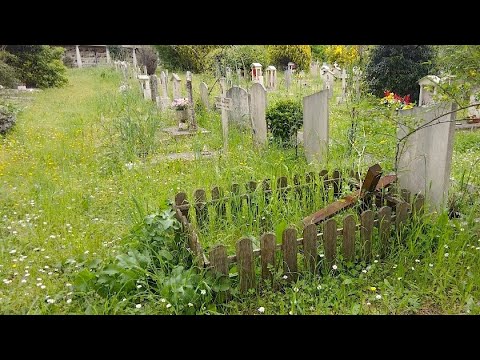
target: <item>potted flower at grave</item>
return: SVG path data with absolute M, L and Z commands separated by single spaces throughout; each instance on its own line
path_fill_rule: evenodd
M 181 130 L 187 130 L 188 128 L 188 107 L 189 103 L 188 98 L 178 98 L 173 101 L 171 105 L 174 110 L 175 110 L 178 123 L 178 129 Z

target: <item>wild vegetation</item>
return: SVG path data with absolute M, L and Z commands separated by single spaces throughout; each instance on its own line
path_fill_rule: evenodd
M 467 192 L 467 184 L 479 187 L 480 132 L 456 132 L 454 145 L 451 198 L 462 217 L 449 219 L 448 210 L 418 218 L 392 239 L 396 249 L 384 259 L 378 258 L 378 247 L 374 246 L 374 258 L 369 262 L 347 263 L 340 258 L 332 270 L 315 277 L 304 274 L 295 283 L 286 283 L 281 271 L 275 272 L 274 283 L 262 283 L 257 291 L 239 294 L 235 267 L 227 278 L 219 278 L 196 268 L 171 210 L 171 202 L 177 192 L 185 191 L 191 199 L 196 189 L 218 186 L 228 189 L 233 182 L 243 184 L 268 178 L 274 183 L 280 176 L 287 176 L 291 184 L 294 175 L 325 169 L 357 170 L 364 174 L 369 165 L 378 162 L 387 173 L 394 170 L 396 135 L 395 110 L 381 105 L 378 98 L 365 93 L 360 100 L 331 106 L 329 155 L 325 163 L 314 165 L 306 163 L 302 147 L 289 147 L 271 138 L 267 148 L 255 148 L 250 130 L 237 126 L 230 127 L 228 153 L 221 152 L 223 142 L 220 115 L 216 110 L 206 111 L 199 103 L 198 84 L 204 80 L 210 88 L 219 86 L 211 72 L 193 75 L 197 123 L 211 132 L 185 138 L 173 138 L 161 129 L 177 124 L 171 113 L 158 111 L 153 102 L 143 101 L 136 80 L 130 80 L 130 90 L 118 92 L 123 76 L 108 67 L 67 69 L 68 84 L 60 88 L 49 88 L 34 94 L 34 100 L 17 114 L 17 123 L 11 132 L 0 138 L 0 312 L 4 314 L 470 314 L 480 314 L 480 230 L 478 193 Z M 225 244 L 232 255 L 237 239 L 247 236 L 257 240 L 264 230 L 246 209 L 239 217 L 220 223 L 212 221 L 198 236 L 206 250 L 219 243 Z M 290 197 L 286 203 L 275 201 L 259 209 L 269 217 L 269 230 L 278 235 L 288 226 L 299 227 L 300 220 L 326 204 L 319 195 L 311 206 L 303 206 Z M 283 75 L 279 70 L 279 90 L 268 94 L 268 114 L 278 113 L 281 106 L 321 88 L 321 79 L 308 77 L 309 86 L 293 81 L 289 96 L 285 90 Z M 166 160 L 166 154 L 195 152 L 197 160 Z M 203 148 L 220 152 L 211 158 L 200 158 Z M 229 302 L 217 294 L 226 289 L 230 292 Z M 334 100 L 341 90 L 338 81 L 334 90 Z M 247 88 L 250 83 L 242 79 L 238 83 Z M 291 136 L 290 125 L 281 132 Z M 292 106 L 288 113 L 296 113 L 298 107 Z M 351 191 L 344 185 L 343 194 Z M 249 63 L 247 48 L 244 57 Z

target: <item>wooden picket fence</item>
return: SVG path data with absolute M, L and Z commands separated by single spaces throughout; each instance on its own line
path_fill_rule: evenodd
M 175 198 L 176 218 L 181 222 L 183 230 L 188 234 L 188 245 L 195 259 L 196 265 L 202 268 L 209 268 L 213 271 L 228 276 L 230 267 L 236 263 L 239 279 L 240 291 L 244 292 L 251 288 L 255 288 L 257 283 L 255 270 L 256 258 L 260 258 L 261 278 L 272 280 L 271 268 L 275 269 L 280 260 L 283 264 L 283 271 L 289 280 L 295 280 L 299 276 L 298 255 L 303 254 L 304 270 L 315 274 L 319 268 L 319 249 L 324 255 L 323 264 L 330 270 L 337 260 L 337 239 L 341 236 L 341 252 L 345 261 L 365 260 L 370 261 L 372 257 L 372 245 L 375 225 L 378 229 L 378 238 L 381 258 L 386 255 L 393 245 L 391 241 L 392 229 L 398 231 L 407 222 L 408 218 L 423 211 L 424 199 L 422 195 L 415 196 L 410 204 L 411 194 L 405 190 L 401 190 L 401 198 L 397 198 L 391 193 L 375 197 L 375 203 L 379 209 L 376 214 L 371 210 L 363 211 L 360 215 L 360 223 L 356 224 L 354 215 L 349 214 L 343 220 L 343 227 L 337 229 L 337 221 L 333 218 L 327 220 L 320 225 L 312 224 L 305 226 L 300 239 L 295 228 L 288 228 L 283 231 L 281 244 L 277 244 L 275 233 L 267 232 L 260 237 L 260 249 L 254 249 L 252 239 L 244 238 L 237 241 L 235 254 L 228 255 L 226 246 L 221 244 L 211 248 L 207 257 L 200 243 L 196 227 L 192 224 L 190 210 L 194 208 L 197 226 L 204 226 L 208 219 L 208 206 L 214 206 L 219 216 L 226 216 L 225 204 L 230 201 L 231 209 L 239 210 L 241 204 L 237 199 L 246 199 L 247 206 L 256 206 L 252 201 L 254 192 L 257 188 L 257 182 L 251 181 L 245 185 L 246 191 L 243 195 L 239 193 L 240 188 L 239 184 L 232 184 L 230 196 L 225 196 L 219 187 L 214 187 L 211 192 L 212 200 L 207 201 L 204 189 L 195 190 L 193 207 L 188 201 L 185 193 L 178 193 Z M 278 178 L 276 191 L 278 198 L 283 198 L 288 191 L 301 191 L 314 181 L 314 174 L 308 173 L 305 177 L 305 184 L 300 183 L 300 176 L 294 176 L 294 184 L 289 186 L 286 177 Z M 334 188 L 334 198 L 341 194 L 342 178 L 339 171 L 334 171 L 330 180 L 324 170 L 319 173 L 319 181 L 328 192 L 329 185 Z M 261 193 L 268 198 L 274 193 L 267 178 L 261 182 Z M 359 244 L 356 243 L 358 233 Z M 353 188 L 353 182 L 348 181 Z

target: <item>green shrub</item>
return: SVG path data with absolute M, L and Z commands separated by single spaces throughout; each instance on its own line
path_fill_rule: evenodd
M 8 103 L 6 103 L 0 102 L 0 134 L 3 135 L 5 134 L 15 125 L 16 121 L 16 113 L 19 111 L 14 106 Z
M 370 91 L 374 96 L 382 97 L 385 90 L 391 91 L 402 96 L 410 94 L 411 99 L 418 99 L 419 93 L 419 87 L 417 83 L 421 78 L 429 74 L 433 67 L 432 62 L 434 56 L 434 52 L 432 46 L 426 45 L 378 45 L 372 49 L 369 60 L 366 66 L 365 77 Z
M 156 45 L 159 55 L 161 61 L 164 66 L 173 70 L 188 70 L 197 73 L 203 72 L 206 67 L 205 59 L 209 52 L 219 47 L 218 46 L 212 45 Z
M 322 62 L 326 61 L 326 56 L 325 51 L 326 45 L 311 45 L 312 59 L 315 60 Z
M 0 51 L 0 85 L 9 88 L 13 88 L 17 86 L 19 82 L 17 76 L 16 70 L 13 67 L 6 63 L 6 61 L 12 61 L 14 57 L 13 55 L 5 51 Z
M 270 63 L 271 63 L 282 68 L 287 66 L 288 62 L 294 62 L 299 70 L 308 70 L 312 59 L 312 54 L 310 45 L 273 45 L 267 47 L 268 54 Z
M 205 69 L 214 73 L 217 63 L 221 64 L 223 69 L 228 66 L 233 70 L 237 68 L 243 68 L 248 70 L 253 62 L 257 62 L 265 66 L 269 65 L 268 62 L 267 50 L 266 46 L 260 45 L 232 45 L 215 49 L 209 52 L 205 59 Z
M 296 131 L 303 125 L 303 112 L 301 102 L 290 99 L 287 99 L 279 101 L 275 104 L 267 109 L 266 116 L 267 124 L 274 138 L 281 142 L 285 146 L 290 146 L 292 137 L 296 134 Z
M 62 57 L 64 53 L 64 49 L 60 47 L 54 47 L 46 45 L 8 45 L 5 50 L 16 56 L 6 62 L 15 68 L 18 74 L 19 79 L 29 87 L 36 87 L 40 88 L 57 87 L 63 86 L 67 83 L 66 68 L 62 61 Z

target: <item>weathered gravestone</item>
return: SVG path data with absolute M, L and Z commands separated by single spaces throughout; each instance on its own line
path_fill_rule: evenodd
M 455 126 L 455 112 L 451 113 L 457 107 L 452 103 L 442 103 L 429 107 L 415 107 L 410 110 L 400 110 L 401 122 L 397 130 L 397 140 L 399 144 L 397 159 L 398 183 L 400 188 L 409 190 L 413 194 L 422 193 L 426 198 L 427 207 L 432 210 L 439 210 L 445 206 L 448 194 Z M 420 129 L 412 133 L 412 129 Z M 409 127 L 405 126 L 408 122 Z
M 216 97 L 216 108 L 221 109 L 222 123 L 222 131 L 224 143 L 224 151 L 227 151 L 228 145 L 228 112 L 232 107 L 232 99 L 226 97 L 226 78 L 220 78 L 221 97 Z
M 168 97 L 167 76 L 163 70 L 160 75 L 160 108 L 163 110 L 167 109 L 170 105 L 170 98 Z
M 284 75 L 285 73 L 285 85 L 288 93 L 291 85 L 292 74 L 292 70 L 290 69 L 286 69 Z
M 143 95 L 144 99 L 149 100 L 151 100 L 151 95 L 150 80 L 150 76 L 146 75 L 138 75 L 137 77 L 140 83 L 140 87 L 143 93 Z
M 154 101 L 157 105 L 157 107 L 159 102 L 158 85 L 158 79 L 156 75 L 151 75 L 150 78 L 151 96 L 152 101 Z
M 303 98 L 303 139 L 306 158 L 309 163 L 314 162 L 320 163 L 326 159 L 328 152 L 329 117 L 328 108 L 328 89 L 326 89 Z
M 257 145 L 264 145 L 267 141 L 267 132 L 266 115 L 267 93 L 265 87 L 260 83 L 254 83 L 250 90 L 250 110 L 254 139 L 254 143 Z
M 192 84 L 192 73 L 189 71 L 187 71 L 186 76 L 186 83 L 187 95 L 189 103 L 188 107 L 189 119 L 190 125 L 189 123 L 189 128 L 193 130 L 197 130 L 197 125 L 195 116 L 194 105 L 193 93 Z
M 173 100 L 181 98 L 181 80 L 179 76 L 175 73 L 172 73 L 173 89 Z
M 200 97 L 202 102 L 204 106 L 207 111 L 210 109 L 209 101 L 208 88 L 207 84 L 203 82 L 201 82 L 199 86 L 200 93 Z
M 228 115 L 229 122 L 235 123 L 237 124 L 250 126 L 250 110 L 249 105 L 248 92 L 244 89 L 238 86 L 234 86 L 226 92 L 226 97 L 232 99 L 232 108 Z

